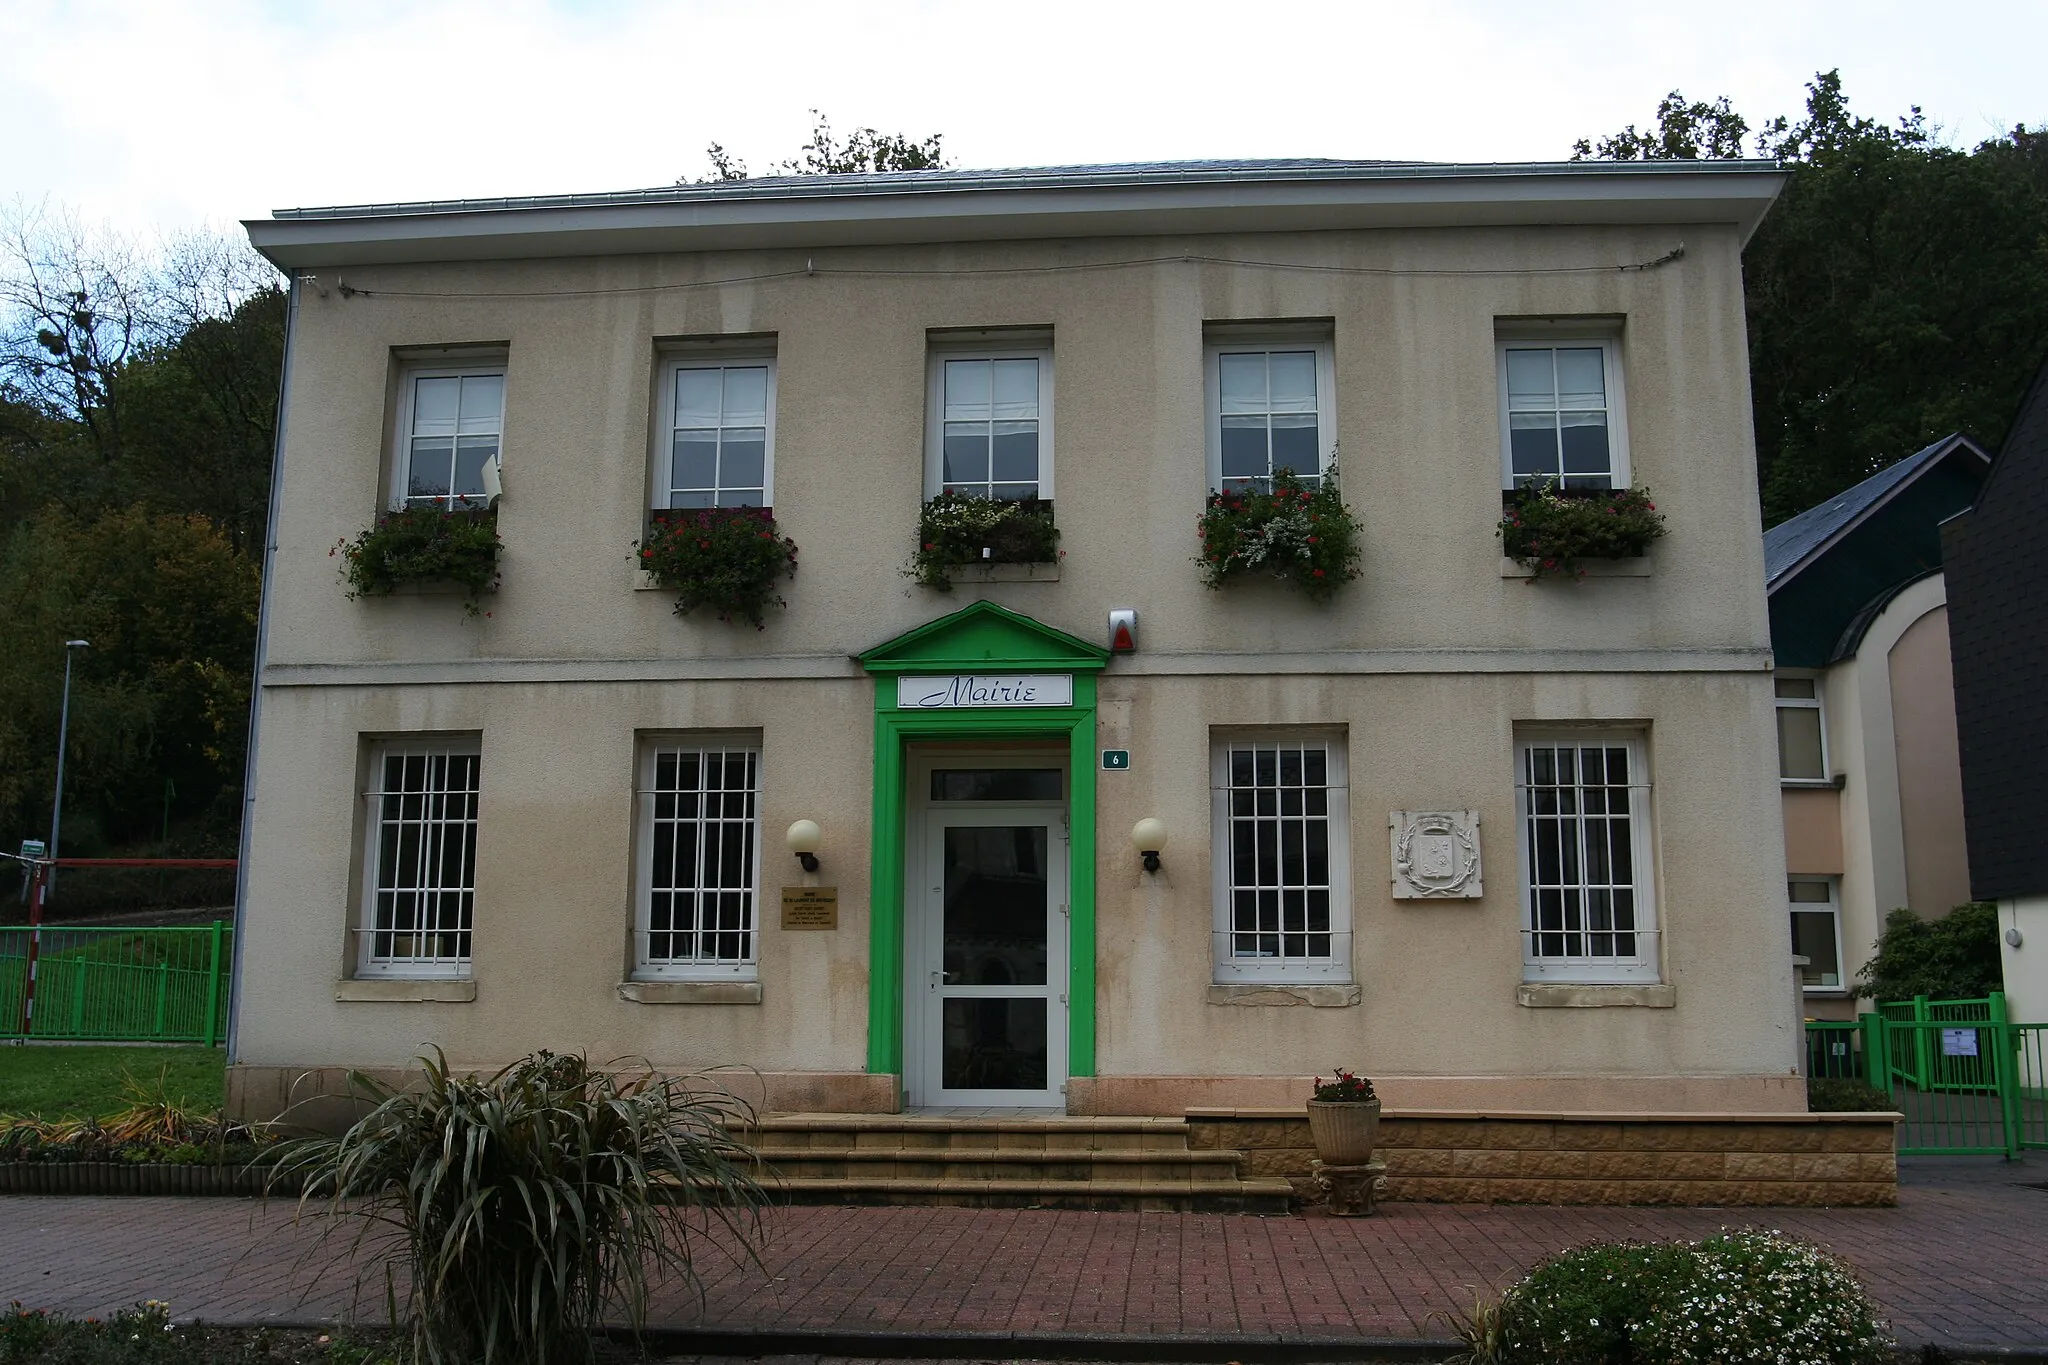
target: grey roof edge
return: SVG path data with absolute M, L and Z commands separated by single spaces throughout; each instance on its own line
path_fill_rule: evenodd
M 1191 167 L 1119 167 L 1007 172 L 924 172 L 861 176 L 812 176 L 602 194 L 438 201 L 290 211 L 243 223 L 254 246 L 281 269 L 432 261 L 1095 236 L 1165 236 L 1234 231 L 1293 231 L 1401 226 L 1726 223 L 1746 240 L 1774 201 L 1785 179 L 1775 162 L 1508 163 L 1468 166 L 1413 163 L 1196 163 Z
M 1448 163 L 1376 160 L 1276 159 L 1228 162 L 1203 161 L 764 177 L 735 181 L 687 183 L 629 190 L 272 209 L 271 220 L 347 219 L 636 204 L 709 203 L 742 200 L 838 198 L 881 195 L 953 194 L 980 191 L 1191 184 L 1259 184 L 1321 180 L 1401 180 L 1490 178 L 1556 175 L 1620 177 L 1778 173 L 1781 163 L 1770 159 L 1487 163 Z
M 1764 532 L 1767 597 L 1792 580 L 1925 473 L 1959 451 L 1975 456 L 1988 471 L 1993 460 L 1978 442 L 1960 433 L 1952 433 L 1877 472 L 1849 489 Z M 1788 548 L 1789 560 L 1775 568 L 1770 565 L 1775 539 L 1777 548 Z
M 1886 589 L 1864 604 L 1851 618 L 1833 647 L 1825 666 L 1829 667 L 1856 654 L 1865 636 L 1878 617 L 1909 588 L 1932 577 L 1943 576 L 1944 566 L 1936 565 L 1915 573 Z

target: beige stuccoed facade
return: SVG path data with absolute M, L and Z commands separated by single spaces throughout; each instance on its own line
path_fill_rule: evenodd
M 687 220 L 638 237 L 609 236 L 603 209 L 516 259 L 489 259 L 462 213 L 252 224 L 257 243 L 304 277 L 296 282 L 239 951 L 232 1084 L 240 1108 L 270 1112 L 347 1066 L 394 1071 L 431 1043 L 460 1065 L 491 1066 L 538 1047 L 646 1057 L 663 1068 L 752 1067 L 736 1084 L 772 1108 L 883 1110 L 932 1098 L 917 1074 L 920 978 L 878 994 L 875 951 L 902 953 L 903 907 L 875 906 L 877 711 L 894 705 L 894 681 L 853 658 L 981 598 L 1093 645 L 1112 607 L 1138 608 L 1140 649 L 1111 657 L 1093 683 L 1093 736 L 1065 780 L 1093 785 L 1093 854 L 1067 868 L 1070 886 L 1093 888 L 1091 1040 L 1051 1066 L 1069 1112 L 1175 1114 L 1189 1106 L 1294 1104 L 1310 1073 L 1354 1065 L 1396 1106 L 1468 1110 L 1751 1112 L 1803 1109 L 1799 1026 L 1785 938 L 1783 857 L 1739 265 L 1740 244 L 1776 179 L 1751 169 L 1747 200 L 1652 211 L 1603 198 L 1600 178 L 1571 213 L 1500 206 L 1483 174 L 1383 221 L 1309 206 L 1264 232 L 1164 206 L 1142 221 L 1004 240 L 888 241 L 890 227 L 775 228 L 781 246 L 748 251 Z M 1343 489 L 1362 530 L 1362 575 L 1323 607 L 1274 582 L 1207 591 L 1192 561 L 1205 490 L 1204 339 L 1220 324 L 1271 320 L 1328 340 Z M 673 615 L 666 594 L 643 589 L 633 553 L 649 506 L 663 358 L 678 341 L 738 336 L 775 361 L 772 507 L 801 564 L 763 630 Z M 1572 320 L 1619 342 L 1630 475 L 1653 490 L 1670 526 L 1640 572 L 1532 585 L 1502 570 L 1499 337 L 1538 320 Z M 935 332 L 1006 327 L 1049 337 L 1055 414 L 1049 444 L 1063 561 L 1031 582 L 963 582 L 944 596 L 903 578 L 924 494 L 928 361 Z M 1212 743 L 1239 734 L 1318 736 L 1348 760 L 1348 956 L 1313 981 L 1219 981 L 1212 846 Z M 348 600 L 329 552 L 389 499 L 403 367 L 446 346 L 502 357 L 502 585 L 474 621 L 444 594 Z M 1632 736 L 1647 764 L 1640 885 L 1655 909 L 1648 973 L 1610 982 L 1527 981 L 1516 739 L 1545 731 Z M 636 753 L 645 736 L 683 732 L 759 743 L 758 961 L 717 982 L 635 982 Z M 473 737 L 480 759 L 470 960 L 430 981 L 358 970 L 374 744 L 434 734 Z M 1477 811 L 1484 891 L 1472 899 L 1394 900 L 1390 811 Z M 780 887 L 836 886 L 836 929 L 781 929 Z M 800 817 L 823 827 L 819 872 L 801 872 L 780 837 Z M 1169 829 L 1160 872 L 1143 871 L 1126 832 L 1148 815 Z M 1128 770 L 1094 771 L 1096 749 L 1129 751 Z

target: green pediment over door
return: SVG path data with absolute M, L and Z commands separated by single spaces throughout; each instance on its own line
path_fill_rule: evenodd
M 858 660 L 867 671 L 884 674 L 989 671 L 997 669 L 1031 669 L 1061 672 L 1096 672 L 1106 667 L 1109 651 L 983 599 L 916 628 L 862 653 Z

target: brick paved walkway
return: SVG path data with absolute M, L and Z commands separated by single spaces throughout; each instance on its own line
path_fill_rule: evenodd
M 660 1326 L 723 1333 L 810 1333 L 859 1335 L 1140 1336 L 1258 1342 L 1441 1338 L 1447 1330 L 1432 1314 L 1469 1306 L 1476 1294 L 1505 1283 L 1541 1255 L 1588 1239 L 1696 1237 L 1726 1226 L 1766 1225 L 1821 1242 L 1855 1263 L 1903 1342 L 2048 1349 L 2048 1193 L 2019 1183 L 2048 1181 L 2041 1158 L 2020 1167 L 1982 1165 L 1914 1174 L 1896 1209 L 1746 1210 L 1390 1205 L 1375 1219 L 900 1208 L 791 1208 L 768 1215 L 764 1272 L 715 1244 L 701 1256 L 705 1302 L 669 1286 L 654 1315 Z M 353 1309 L 350 1275 L 305 1260 L 313 1238 L 290 1223 L 290 1208 L 219 1199 L 74 1198 L 0 1197 L 0 1300 L 80 1313 L 100 1312 L 148 1297 L 169 1300 L 177 1316 L 243 1322 L 381 1318 L 382 1282 Z

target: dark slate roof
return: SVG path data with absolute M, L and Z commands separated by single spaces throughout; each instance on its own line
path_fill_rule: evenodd
M 1958 449 L 1967 449 L 1988 467 L 1989 456 L 1970 438 L 1954 433 L 1927 446 L 1825 502 L 1767 530 L 1764 535 L 1767 591 L 1773 592 L 1828 546 L 1840 539 L 1917 478 Z

